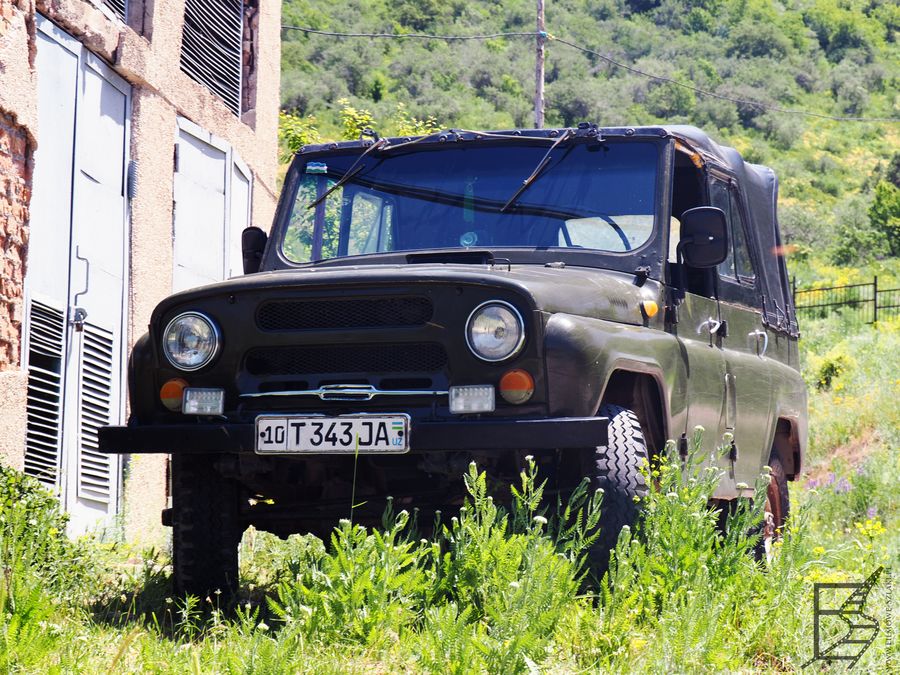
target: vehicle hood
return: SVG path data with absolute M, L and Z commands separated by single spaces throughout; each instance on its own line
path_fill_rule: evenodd
M 154 321 L 175 308 L 190 306 L 201 308 L 204 299 L 235 295 L 256 295 L 262 298 L 269 289 L 282 293 L 293 286 L 307 294 L 316 289 L 333 290 L 337 287 L 352 290 L 389 286 L 402 288 L 408 292 L 415 292 L 416 286 L 434 284 L 460 284 L 503 288 L 517 293 L 531 303 L 533 310 L 549 313 L 565 313 L 635 325 L 644 323 L 640 303 L 644 300 L 659 300 L 660 283 L 649 279 L 640 286 L 635 275 L 616 271 L 581 267 L 550 267 L 534 265 L 508 265 L 504 262 L 491 265 L 451 264 L 446 263 L 313 267 L 265 272 L 238 277 L 174 294 L 159 304 L 154 313 Z

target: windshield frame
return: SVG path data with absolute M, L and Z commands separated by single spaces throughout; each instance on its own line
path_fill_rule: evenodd
M 637 142 L 656 144 L 658 148 L 654 197 L 656 206 L 652 230 L 647 240 L 635 249 L 621 252 L 565 247 L 507 247 L 497 246 L 468 248 L 448 247 L 395 251 L 343 256 L 307 262 L 296 262 L 287 257 L 282 248 L 299 186 L 305 175 L 302 169 L 306 164 L 337 156 L 358 156 L 371 147 L 371 143 L 354 142 L 312 147 L 296 153 L 285 179 L 263 264 L 262 270 L 373 265 L 406 265 L 428 255 L 445 253 L 449 257 L 474 250 L 511 264 L 544 264 L 560 262 L 575 266 L 614 269 L 632 273 L 637 267 L 650 267 L 650 278 L 662 279 L 666 247 L 662 244 L 668 229 L 667 211 L 669 200 L 670 165 L 674 144 L 671 137 L 657 133 L 635 133 L 631 129 L 619 134 L 604 134 L 600 141 L 595 137 L 575 136 L 561 145 L 596 142 L 623 144 Z M 466 141 L 467 145 L 475 144 L 486 149 L 516 143 L 532 145 L 539 151 L 548 149 L 555 140 L 555 136 L 537 137 L 529 135 L 492 138 L 487 133 L 484 139 Z M 412 152 L 439 152 L 450 145 L 423 137 L 424 142 L 409 143 L 409 139 L 398 139 L 398 144 L 375 151 L 375 155 Z M 523 167 L 523 180 L 534 167 Z M 541 156 L 540 152 L 535 152 L 536 162 Z

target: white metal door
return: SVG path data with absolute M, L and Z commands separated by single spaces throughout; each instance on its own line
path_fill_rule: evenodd
M 124 417 L 123 383 L 128 226 L 126 176 L 131 91 L 126 82 L 49 21 L 40 19 L 37 61 L 41 144 L 36 156 L 32 213 L 32 233 L 53 256 L 43 257 L 40 250 L 30 249 L 27 281 L 29 305 L 26 339 L 29 362 L 29 393 L 29 442 L 38 432 L 37 397 L 41 377 L 51 379 L 30 362 L 40 363 L 40 350 L 52 351 L 34 338 L 41 334 L 41 326 L 50 324 L 51 309 L 65 320 L 54 347 L 60 347 L 57 401 L 62 408 L 53 419 L 58 429 L 56 477 L 45 476 L 45 482 L 55 485 L 69 514 L 72 534 L 107 523 L 117 510 L 121 483 L 120 457 L 101 455 L 97 450 L 97 432 L 102 425 L 121 423 Z M 40 459 L 51 465 L 50 451 L 30 442 L 26 452 L 26 468 Z M 56 126 L 65 127 L 69 134 L 46 132 Z
M 174 187 L 173 291 L 179 291 L 242 274 L 242 259 L 240 247 L 240 233 L 249 223 L 252 188 L 252 174 L 226 141 L 212 135 L 188 120 L 180 118 L 178 122 Z

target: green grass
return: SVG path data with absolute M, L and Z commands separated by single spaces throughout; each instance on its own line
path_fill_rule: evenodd
M 755 542 L 747 533 L 759 517 L 759 506 L 742 505 L 721 532 L 706 501 L 719 477 L 696 462 L 665 461 L 653 468 L 653 487 L 644 504 L 645 520 L 620 538 L 612 571 L 602 585 L 585 578 L 584 557 L 596 533 L 597 496 L 583 490 L 569 510 L 542 498 L 540 478 L 528 464 L 508 512 L 487 496 L 483 475 L 473 466 L 465 477 L 469 501 L 436 538 L 420 539 L 410 527 L 411 514 L 389 512 L 377 532 L 341 521 L 327 543 L 296 535 L 285 541 L 251 530 L 243 540 L 241 601 L 236 614 L 228 616 L 217 608 L 217 598 L 173 599 L 167 554 L 87 541 L 69 542 L 54 502 L 33 482 L 4 468 L 0 477 L 0 664 L 8 672 L 173 672 L 271 673 L 290 672 L 797 672 L 812 651 L 812 584 L 817 581 L 860 581 L 881 565 L 900 569 L 898 418 L 900 321 L 848 334 L 839 318 L 805 326 L 805 375 L 811 387 L 811 441 L 807 476 L 791 486 L 794 510 L 790 524 L 770 563 L 757 563 L 751 553 Z M 888 583 L 874 588 L 867 607 L 884 629 L 855 672 L 884 672 L 900 663 L 897 623 L 888 627 Z M 896 614 L 898 592 L 895 575 L 893 609 Z

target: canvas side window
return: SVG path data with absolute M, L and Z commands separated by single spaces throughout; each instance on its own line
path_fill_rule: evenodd
M 739 279 L 752 282 L 756 276 L 746 242 L 744 222 L 739 202 L 733 189 L 730 193 L 731 231 L 733 246 L 734 267 Z
M 728 184 L 714 179 L 710 187 L 710 201 L 711 205 L 720 209 L 724 212 L 728 224 L 730 245 L 727 258 L 718 266 L 718 273 L 720 277 L 737 280 L 735 268 L 735 263 L 733 227 L 733 219 L 731 213 L 732 201 Z

